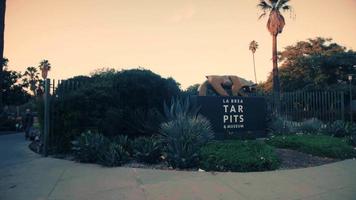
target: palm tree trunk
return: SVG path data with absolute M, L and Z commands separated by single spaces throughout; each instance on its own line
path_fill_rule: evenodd
M 255 57 L 253 52 L 253 60 L 254 72 L 255 82 L 257 85 L 257 78 L 256 74 L 255 61 Z
M 273 70 L 273 91 L 275 99 L 275 104 L 277 113 L 279 113 L 280 109 L 280 85 L 278 68 L 277 57 L 277 35 L 273 35 L 272 38 L 273 38 L 272 43 L 273 41 L 272 48 L 272 52 Z
M 7 0 L 0 0 L 0 114 L 2 113 L 3 109 L 3 66 L 4 68 L 3 63 L 4 57 L 3 53 L 4 49 L 4 37 L 5 19 L 6 1 Z

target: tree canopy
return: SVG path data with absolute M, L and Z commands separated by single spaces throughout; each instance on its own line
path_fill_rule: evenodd
M 355 64 L 356 66 L 356 52 L 352 50 L 347 50 L 346 47 L 340 45 L 334 42 L 329 38 L 324 38 L 319 37 L 298 42 L 294 45 L 288 46 L 283 51 L 278 53 L 278 59 L 281 64 L 280 71 L 281 88 L 283 92 L 302 90 L 315 90 L 339 88 L 342 85 L 346 86 L 345 82 L 347 81 L 347 74 L 356 74 Z M 270 75 L 267 81 L 263 84 L 263 88 L 267 91 L 272 91 L 272 75 Z
M 22 77 L 21 73 L 18 72 L 5 69 L 3 72 L 3 86 L 2 91 L 4 96 L 3 97 L 3 101 L 4 105 L 20 105 L 26 103 L 29 99 L 30 95 L 25 91 L 24 92 L 23 86 L 20 82 L 21 77 Z

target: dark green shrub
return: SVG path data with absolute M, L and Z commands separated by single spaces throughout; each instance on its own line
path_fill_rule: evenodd
M 159 162 L 161 154 L 162 146 L 160 142 L 157 138 L 151 137 L 139 137 L 134 140 L 134 158 L 138 160 L 137 161 L 151 164 Z
M 79 162 L 83 162 L 94 163 L 98 161 L 99 157 L 99 153 L 108 143 L 108 139 L 103 136 L 102 134 L 94 133 L 93 133 L 89 131 L 84 133 L 83 133 L 78 137 L 76 141 L 73 141 L 73 147 L 72 149 L 75 157 Z
M 133 110 L 129 116 L 128 116 L 126 125 L 130 128 L 129 129 L 135 130 L 141 134 L 138 135 L 143 135 L 148 136 L 153 135 L 157 135 L 159 128 L 161 123 L 165 121 L 164 117 L 161 113 L 158 108 L 152 108 L 147 110 L 138 108 L 134 110 Z
M 278 168 L 279 164 L 279 161 L 275 152 L 273 148 L 267 145 L 262 142 L 256 141 L 245 141 L 236 140 L 232 141 L 222 141 L 209 143 L 201 148 L 200 153 L 201 160 L 200 161 L 200 168 L 210 171 L 241 171 L 239 172 L 258 171 L 273 170 Z
M 179 85 L 171 78 L 166 79 L 148 70 L 140 69 L 131 69 L 133 70 L 111 71 L 99 72 L 90 77 L 77 77 L 60 83 L 56 92 L 56 97 L 52 99 L 51 109 L 53 113 L 52 117 L 53 121 L 53 138 L 61 142 L 53 142 L 53 145 L 60 144 L 64 152 L 70 150 L 70 141 L 76 138 L 79 134 L 88 130 L 93 130 L 101 133 L 108 137 L 113 137 L 120 134 L 124 134 L 130 137 L 147 136 L 158 133 L 160 125 L 164 119 L 156 114 L 163 112 L 163 103 L 171 100 L 172 97 L 180 95 Z
M 15 131 L 16 129 L 16 125 L 17 121 L 15 119 L 11 119 L 6 116 L 0 116 L 0 131 Z
M 288 148 L 318 156 L 322 156 L 327 157 L 344 159 L 353 157 L 356 155 L 353 147 L 349 145 L 344 141 L 342 139 L 336 138 L 330 136 L 316 135 L 291 135 L 287 136 L 278 136 L 270 138 L 267 143 L 273 146 L 280 148 Z
M 350 136 L 354 133 L 356 133 L 356 125 L 348 122 L 340 121 L 342 120 L 338 120 L 334 122 L 330 124 L 329 124 L 322 130 L 325 134 L 337 137 L 341 137 Z
M 171 121 L 162 124 L 161 127 L 162 140 L 165 145 L 165 152 L 167 160 L 170 165 L 175 168 L 188 168 L 197 167 L 199 160 L 199 153 L 200 147 L 213 138 L 213 134 L 211 126 L 209 121 L 205 118 L 199 115 L 197 116 L 177 116 L 177 118 Z
M 98 158 L 99 156 L 98 163 L 99 163 L 105 166 L 112 167 L 116 166 L 120 166 L 125 163 L 129 160 L 129 154 L 121 145 L 114 142 L 109 142 L 98 152 Z

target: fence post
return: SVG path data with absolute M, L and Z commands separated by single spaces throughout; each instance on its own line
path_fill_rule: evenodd
M 342 121 L 345 121 L 345 117 L 344 106 L 344 93 L 342 92 L 340 92 L 341 100 L 341 109 Z
M 46 79 L 45 81 L 45 85 L 44 102 L 44 132 L 43 138 L 44 152 L 44 156 L 47 157 L 48 153 L 48 144 L 49 126 L 49 116 L 50 118 L 49 111 L 49 105 L 50 97 L 49 99 L 50 85 L 50 79 Z

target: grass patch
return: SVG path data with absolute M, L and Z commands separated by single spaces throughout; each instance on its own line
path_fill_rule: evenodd
M 352 146 L 347 144 L 346 142 L 341 139 L 329 136 L 315 135 L 290 135 L 288 136 L 278 136 L 271 138 L 267 141 L 268 144 L 279 148 L 284 148 L 296 150 L 301 152 L 308 153 L 313 155 L 334 158 L 345 159 L 355 157 L 356 153 Z
M 238 171 L 243 172 L 256 171 L 260 171 L 273 170 L 278 168 L 280 163 L 275 152 L 273 147 L 269 146 L 262 142 L 256 141 L 251 141 L 232 140 L 228 141 L 218 141 L 210 143 L 202 147 L 200 151 L 200 168 L 209 171 Z

